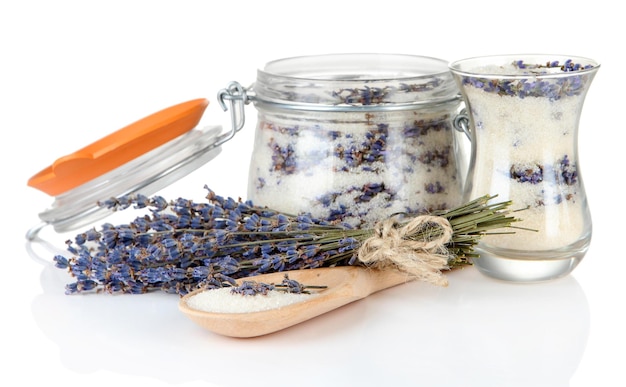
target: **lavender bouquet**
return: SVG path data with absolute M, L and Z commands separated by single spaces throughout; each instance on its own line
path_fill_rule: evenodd
M 381 221 L 373 229 L 357 229 L 345 224 L 315 219 L 306 214 L 289 215 L 247 202 L 222 197 L 208 189 L 207 202 L 195 202 L 181 198 L 169 201 L 159 196 L 130 195 L 105 201 L 99 204 L 114 211 L 132 208 L 149 210 L 149 214 L 137 217 L 130 223 L 116 226 L 107 223 L 79 234 L 66 242 L 70 258 L 60 255 L 53 257 L 56 267 L 67 270 L 76 281 L 65 286 L 67 294 L 95 291 L 138 294 L 157 290 L 183 295 L 198 288 L 213 288 L 236 285 L 235 280 L 264 273 L 344 265 L 359 265 L 383 268 L 391 266 L 419 279 L 440 285 L 448 284 L 443 271 L 470 264 L 472 258 L 476 258 L 473 248 L 481 237 L 489 233 L 511 233 L 498 228 L 515 228 L 511 224 L 519 220 L 511 215 L 510 202 L 493 203 L 494 196 L 484 196 L 451 210 L 422 215 L 397 215 Z

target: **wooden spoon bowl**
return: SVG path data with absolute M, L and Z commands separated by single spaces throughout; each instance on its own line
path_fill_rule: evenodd
M 209 312 L 192 308 L 187 301 L 198 293 L 212 290 L 198 290 L 183 296 L 179 302 L 179 309 L 193 321 L 205 329 L 224 336 L 243 338 L 255 337 L 279 331 L 313 318 L 382 290 L 410 281 L 411 279 L 407 274 L 393 270 L 379 270 L 349 266 L 328 268 L 308 269 L 271 273 L 247 278 L 239 279 L 238 283 L 248 280 L 260 282 L 278 284 L 282 282 L 285 274 L 304 285 L 327 286 L 309 299 L 282 307 L 268 310 L 245 313 L 221 313 Z

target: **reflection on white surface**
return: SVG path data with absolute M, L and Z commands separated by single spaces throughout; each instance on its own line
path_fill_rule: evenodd
M 37 324 L 46 335 L 59 346 L 62 365 L 77 373 L 90 373 L 102 369 L 126 375 L 140 375 L 177 383 L 199 380 L 222 386 L 266 386 L 289 383 L 301 386 L 359 385 L 364 386 L 392 385 L 397 386 L 567 386 L 583 355 L 589 331 L 589 311 L 585 294 L 575 279 L 571 276 L 552 282 L 537 284 L 509 284 L 488 279 L 471 268 L 449 273 L 450 286 L 441 288 L 421 283 L 406 284 L 382 292 L 281 332 L 253 339 L 235 339 L 218 336 L 199 327 L 177 310 L 178 296 L 156 293 L 141 295 L 119 295 L 97 294 L 66 296 L 63 287 L 71 280 L 65 272 L 45 263 L 41 275 L 42 293 L 32 300 L 32 311 Z

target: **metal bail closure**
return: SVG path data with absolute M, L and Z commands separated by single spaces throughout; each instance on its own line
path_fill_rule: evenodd
M 237 82 L 233 81 L 225 88 L 220 90 L 217 95 L 218 102 L 225 112 L 229 109 L 226 103 L 227 101 L 230 105 L 231 121 L 231 130 L 221 135 L 216 144 L 218 146 L 233 138 L 235 134 L 243 128 L 245 123 L 245 105 L 250 104 L 251 98 L 247 93 L 247 89 Z
M 466 109 L 463 109 L 455 118 L 453 124 L 455 129 L 460 132 L 464 133 L 466 135 L 467 139 L 471 141 L 470 120 Z

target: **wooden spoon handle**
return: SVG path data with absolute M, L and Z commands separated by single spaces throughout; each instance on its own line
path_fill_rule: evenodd
M 394 269 L 387 269 L 383 270 L 366 268 L 354 268 L 359 270 L 357 272 L 359 279 L 358 283 L 361 287 L 360 291 L 356 289 L 361 298 L 368 296 L 379 291 L 405 283 L 413 280 L 408 274 Z

